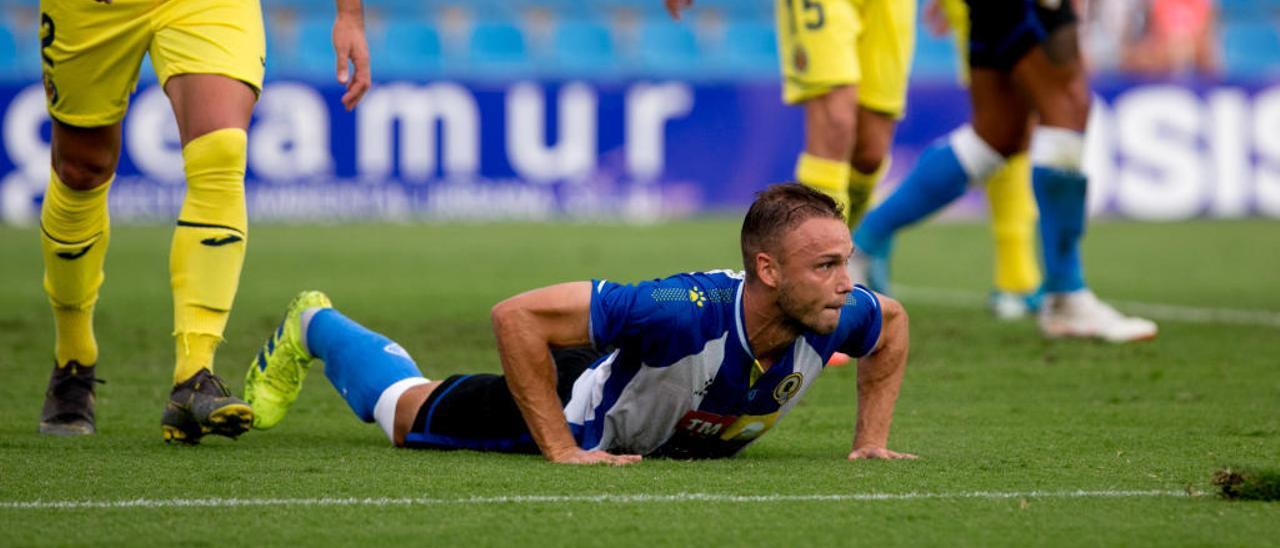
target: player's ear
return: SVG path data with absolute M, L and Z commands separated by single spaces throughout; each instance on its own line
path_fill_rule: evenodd
M 778 286 L 781 266 L 777 259 L 765 252 L 761 251 L 756 253 L 755 258 L 755 268 L 758 279 L 768 287 L 775 288 Z

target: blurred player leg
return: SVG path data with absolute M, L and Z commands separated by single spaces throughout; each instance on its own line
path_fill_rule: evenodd
M 992 311 L 999 319 L 1016 319 L 1025 317 L 1036 308 L 1036 291 L 1041 282 L 1040 270 L 1034 251 L 1034 234 L 1037 212 L 1031 186 L 1030 160 L 1027 153 L 1021 152 L 1010 157 L 1005 165 L 988 179 L 987 188 L 994 242 L 994 290 L 990 303 Z
M 776 14 L 783 79 L 783 101 L 788 104 L 802 104 L 805 112 L 805 147 L 798 159 L 795 174 L 797 181 L 830 196 L 848 211 L 849 162 L 855 139 L 857 88 L 861 75 L 855 44 L 862 27 L 851 0 L 813 0 L 804 2 L 781 1 L 777 3 Z
M 898 230 L 921 220 L 944 207 L 962 195 L 970 181 L 983 181 L 1003 163 L 1001 156 L 978 136 L 970 126 L 964 126 L 927 148 L 911 171 L 892 195 L 867 215 L 854 235 L 854 242 L 858 250 L 870 264 L 865 278 L 873 290 L 883 293 L 889 291 L 888 260 L 892 250 L 893 238 Z
M 1041 280 L 1033 240 L 1036 211 L 1031 189 L 1029 160 L 1024 145 L 1019 152 L 1009 157 L 1006 165 L 992 175 L 986 183 L 988 200 L 991 213 L 994 251 L 993 288 L 989 306 L 998 319 L 1015 319 L 1024 317 L 1038 307 L 1038 296 L 1036 292 Z M 960 81 L 967 86 L 969 82 L 969 48 L 970 30 L 968 5 L 962 0 L 937 0 L 937 5 L 954 37 L 959 61 Z
M 898 230 L 917 222 L 941 209 L 962 195 L 970 182 L 985 181 L 1004 163 L 1004 156 L 1013 153 L 1024 140 L 1029 109 L 1018 96 L 1011 79 L 997 71 L 976 69 L 972 73 L 971 95 L 974 105 L 973 126 L 964 126 L 936 141 L 923 152 L 913 168 L 893 194 L 868 214 L 854 235 L 854 242 L 861 257 L 852 267 L 864 270 L 860 274 L 872 289 L 885 294 L 889 291 L 889 260 L 892 250 L 893 238 Z M 992 105 L 999 105 L 998 110 L 991 110 Z
M 861 4 L 859 20 L 863 22 L 863 30 L 858 38 L 857 56 L 862 76 L 858 91 L 858 107 L 856 121 L 856 138 L 852 152 L 849 185 L 849 206 L 847 220 L 851 229 L 856 228 L 866 211 L 875 187 L 887 171 L 891 160 L 891 149 L 897 122 L 905 115 L 908 81 L 914 50 L 916 26 L 916 2 L 912 0 L 871 0 Z
M 804 102 L 806 145 L 797 162 L 795 176 L 798 182 L 832 197 L 848 215 L 849 210 L 849 187 L 850 171 L 848 155 L 854 144 L 856 86 L 842 86 Z
M 162 422 L 165 438 L 194 443 L 200 438 L 192 433 L 210 433 L 234 437 L 249 428 L 253 413 L 245 403 L 211 386 L 222 382 L 212 374 L 215 349 L 220 342 L 234 301 L 247 244 L 247 218 L 243 184 L 246 166 L 246 131 L 262 80 L 265 48 L 261 12 L 257 3 L 226 0 L 197 0 L 160 4 L 151 15 L 157 31 L 149 49 L 159 77 L 172 104 L 182 140 L 187 191 L 172 242 L 170 263 L 176 345 L 175 386 Z
M 1041 121 L 1032 141 L 1033 185 L 1040 212 L 1041 245 L 1045 263 L 1044 302 L 1040 316 L 1040 328 L 1049 337 L 1095 337 L 1114 342 L 1151 339 L 1156 335 L 1156 324 L 1145 319 L 1125 316 L 1096 298 L 1086 287 L 1080 257 L 1079 245 L 1085 231 L 1087 179 L 1083 172 L 1084 130 L 1087 122 L 1090 98 L 1084 69 L 1080 60 L 1076 24 L 1068 23 L 1051 32 L 1043 42 L 1020 59 L 1014 68 L 1014 76 L 1036 105 Z
M 104 277 L 104 261 L 110 237 L 107 197 L 120 152 L 121 124 L 144 50 L 149 30 L 136 21 L 139 7 L 47 1 L 41 3 L 41 52 L 44 84 L 49 112 L 52 119 L 51 172 L 41 211 L 41 247 L 45 270 L 43 284 L 52 304 L 55 328 L 54 368 L 49 381 L 40 424 L 40 432 L 67 435 L 95 433 L 95 371 L 99 356 L 93 328 L 94 309 Z
M 876 187 L 889 170 L 892 164 L 892 156 L 886 155 L 875 169 L 865 173 L 854 166 L 850 171 L 850 176 L 848 193 L 849 197 L 849 211 L 847 222 L 851 231 L 856 229 L 861 222 L 869 207 Z

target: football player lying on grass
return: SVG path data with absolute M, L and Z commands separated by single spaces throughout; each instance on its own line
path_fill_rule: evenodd
M 629 286 L 599 279 L 555 285 L 513 296 L 492 308 L 492 320 L 504 374 L 454 375 L 438 382 L 425 379 L 403 347 L 341 315 L 322 292 L 306 291 L 293 300 L 283 322 L 256 357 L 247 375 L 245 399 L 255 408 L 255 428 L 275 427 L 297 396 L 312 361 L 323 360 L 325 375 L 362 420 L 377 423 L 397 447 L 539 452 L 551 462 L 628 464 L 647 456 L 682 458 L 729 458 L 760 437 L 793 408 L 835 351 L 858 357 L 856 429 L 848 459 L 910 459 L 916 456 L 890 450 L 886 444 L 908 354 L 908 319 L 900 303 L 852 284 L 845 266 L 853 248 L 839 208 L 829 197 L 796 184 L 781 184 L 761 192 L 746 215 L 740 238 L 746 274 L 727 271 L 682 274 Z

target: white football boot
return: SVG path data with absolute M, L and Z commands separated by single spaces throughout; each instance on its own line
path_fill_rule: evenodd
M 1039 326 L 1045 336 L 1051 338 L 1097 338 L 1114 343 L 1121 343 L 1154 339 L 1158 329 L 1154 322 L 1142 318 L 1126 316 L 1100 300 L 1088 288 L 1068 293 L 1051 293 L 1045 295 L 1039 313 Z

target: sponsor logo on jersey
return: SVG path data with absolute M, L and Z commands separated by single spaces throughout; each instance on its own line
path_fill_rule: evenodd
M 677 422 L 676 431 L 695 438 L 717 438 L 731 425 L 737 420 L 737 416 L 728 416 L 694 410 L 690 410 Z

